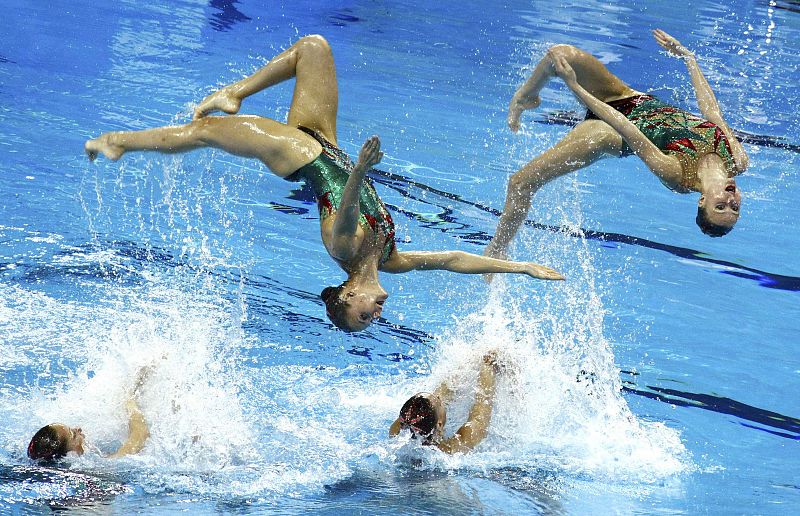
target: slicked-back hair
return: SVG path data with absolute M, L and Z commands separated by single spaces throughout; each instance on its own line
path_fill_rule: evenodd
M 65 456 L 67 452 L 67 444 L 66 440 L 60 439 L 58 434 L 53 425 L 47 425 L 36 432 L 29 444 L 27 450 L 28 457 L 34 460 L 43 460 L 45 461 L 58 459 Z
M 707 216 L 706 210 L 699 206 L 698 206 L 696 219 L 696 223 L 703 233 L 711 237 L 722 237 L 732 230 L 733 226 L 724 226 L 713 223 Z
M 354 330 L 348 326 L 346 309 L 348 304 L 341 298 L 341 293 L 344 289 L 344 283 L 335 287 L 331 286 L 327 287 L 321 292 L 320 297 L 325 303 L 326 307 L 326 315 L 332 323 L 340 329 L 346 332 L 351 332 Z
M 414 438 L 419 437 L 426 441 L 430 439 L 436 427 L 437 421 L 437 411 L 428 394 L 422 393 L 418 393 L 410 398 L 402 407 L 400 413 L 401 424 L 405 427 L 410 429 Z

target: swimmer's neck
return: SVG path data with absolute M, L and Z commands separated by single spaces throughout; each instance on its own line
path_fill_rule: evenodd
M 347 270 L 348 276 L 347 283 L 353 285 L 357 285 L 363 287 L 377 286 L 378 289 L 384 290 L 380 287 L 378 275 L 378 257 L 367 256 L 362 260 L 355 264 Z
M 712 189 L 724 189 L 724 185 L 729 181 L 729 176 L 722 158 L 716 154 L 711 153 L 701 157 L 697 166 L 697 176 L 699 184 L 699 192 L 706 192 Z

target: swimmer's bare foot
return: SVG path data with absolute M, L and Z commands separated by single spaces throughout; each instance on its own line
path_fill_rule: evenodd
M 91 162 L 94 161 L 99 153 L 101 153 L 108 159 L 115 161 L 119 159 L 124 153 L 124 148 L 121 146 L 114 143 L 114 133 L 106 133 L 94 139 L 87 140 L 85 144 L 85 151 Z
M 512 99 L 509 105 L 509 110 L 507 120 L 509 128 L 515 133 L 519 130 L 520 124 L 520 117 L 522 113 L 527 110 L 534 109 L 540 105 L 541 101 L 539 96 L 531 97 L 525 97 L 515 94 Z
M 214 111 L 221 111 L 228 114 L 237 114 L 241 105 L 241 99 L 236 96 L 231 88 L 227 87 L 213 93 L 202 100 L 194 110 L 193 121 L 205 116 Z

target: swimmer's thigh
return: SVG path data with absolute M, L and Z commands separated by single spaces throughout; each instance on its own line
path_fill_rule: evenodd
M 249 115 L 235 115 L 237 116 L 205 117 L 192 123 L 196 138 L 206 145 L 217 148 L 238 156 L 258 159 L 268 166 L 272 172 L 281 177 L 286 177 L 317 157 L 321 151 L 321 145 L 309 135 L 295 128 L 268 118 Z
M 632 90 L 627 84 L 609 71 L 605 65 L 592 55 L 572 45 L 557 45 L 548 50 L 552 56 L 564 56 L 575 72 L 578 83 L 591 94 L 604 102 L 610 99 L 618 98 Z
M 587 166 L 605 156 L 620 156 L 624 143 L 622 137 L 607 124 L 599 120 L 587 120 L 578 124 L 557 143 L 524 166 L 512 176 L 511 181 L 523 190 L 540 186 L 560 176 Z
M 338 107 L 338 87 L 335 66 L 332 51 L 327 41 L 321 36 L 309 36 L 302 39 L 303 46 L 298 55 L 298 60 L 296 66 L 296 82 L 287 123 L 293 127 L 302 126 L 318 131 L 327 139 L 333 143 L 337 144 L 336 123 Z

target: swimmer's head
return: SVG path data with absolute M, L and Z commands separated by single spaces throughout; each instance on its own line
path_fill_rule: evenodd
M 446 411 L 444 405 L 439 397 L 430 393 L 422 392 L 414 395 L 402 406 L 399 417 L 401 429 L 409 429 L 413 437 L 422 439 L 424 445 L 435 441 L 442 435 L 446 419 Z
M 339 328 L 348 332 L 355 332 L 364 330 L 381 315 L 384 303 L 388 296 L 384 290 L 379 285 L 361 286 L 346 282 L 337 287 L 326 287 L 319 296 L 325 301 L 327 317 Z
M 74 452 L 81 456 L 84 452 L 84 435 L 80 427 L 76 427 L 72 428 L 62 424 L 56 423 L 41 428 L 33 437 L 28 445 L 27 452 L 28 457 L 34 460 L 55 460 L 65 456 L 68 452 Z
M 712 237 L 721 237 L 730 232 L 739 219 L 742 195 L 732 178 L 721 185 L 703 192 L 698 202 L 696 221 L 702 232 Z
M 345 311 L 346 305 L 341 297 L 341 293 L 344 289 L 344 284 L 337 286 L 329 286 L 324 288 L 320 295 L 326 306 L 326 314 L 330 321 L 339 328 L 347 331 L 351 331 L 346 326 Z

